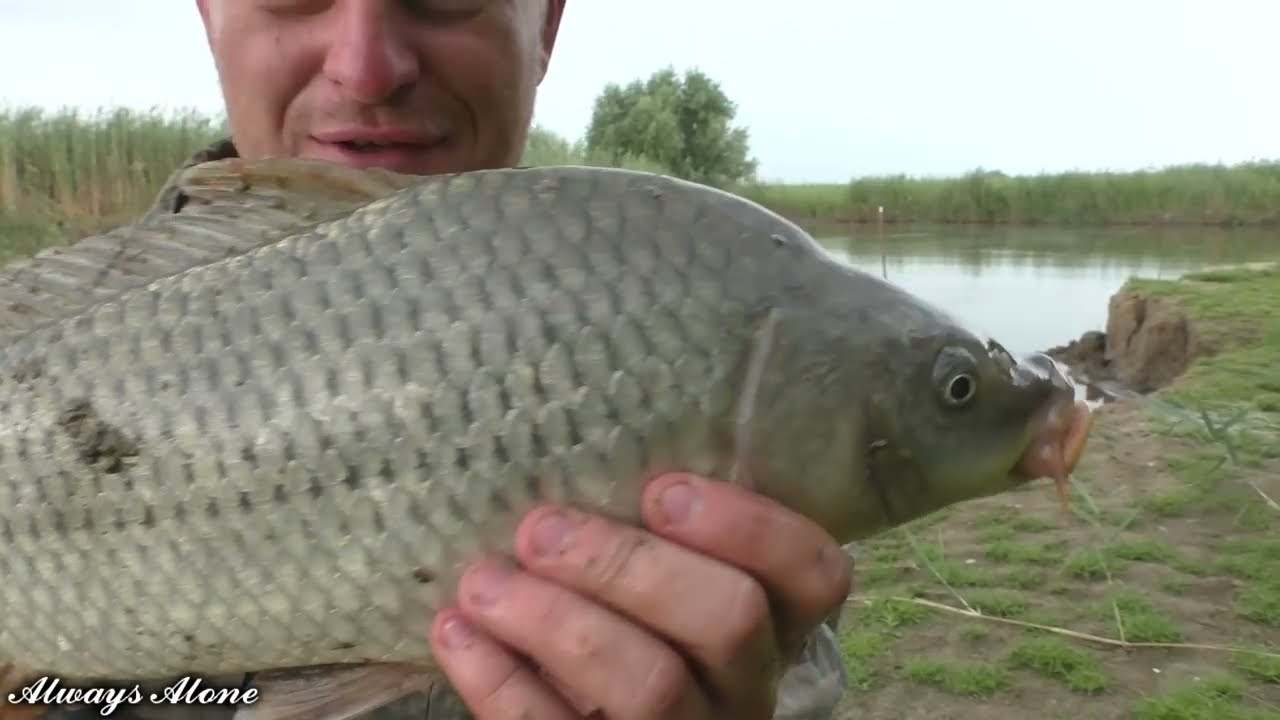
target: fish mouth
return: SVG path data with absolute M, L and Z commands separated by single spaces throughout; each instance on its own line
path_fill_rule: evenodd
M 1052 478 L 1060 502 L 1065 510 L 1069 509 L 1068 478 L 1082 457 L 1095 417 L 1086 401 L 1070 399 L 1051 403 L 1041 415 L 1034 428 L 1031 440 L 1012 471 L 1013 477 L 1020 485 L 1043 478 Z

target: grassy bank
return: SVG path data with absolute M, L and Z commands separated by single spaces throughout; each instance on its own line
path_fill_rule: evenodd
M 1280 162 L 1231 166 L 1192 166 L 1137 173 L 1078 173 L 1024 177 L 981 172 L 951 179 L 863 178 L 844 184 L 764 184 L 739 187 L 737 191 L 803 223 L 876 222 L 877 207 L 884 206 L 886 222 L 1105 225 L 1109 224 L 1280 225 Z M 21 251 L 131 219 L 144 209 L 173 168 L 192 152 L 225 133 L 224 120 L 191 112 L 143 112 L 113 108 L 96 113 L 43 111 L 19 108 L 0 111 L 0 234 L 8 251 Z M 523 161 L 532 164 L 600 162 L 585 155 L 582 146 L 543 130 L 534 133 Z M 652 164 L 636 160 L 627 166 L 660 171 Z
M 1061 513 L 1049 488 L 1041 484 L 1022 492 L 964 505 L 858 547 L 856 589 L 844 616 L 842 643 L 854 685 L 840 717 L 1059 718 L 1174 720 L 1280 718 L 1280 475 L 1280 317 L 1280 269 L 1202 272 L 1179 281 L 1133 281 L 1131 287 L 1172 298 L 1188 310 L 1197 327 L 1216 336 L 1220 354 L 1198 360 L 1178 382 L 1150 397 L 1103 407 L 1085 459 L 1077 473 L 1073 514 Z
M 1280 161 L 1229 166 L 1191 165 L 1128 173 L 1068 173 L 1010 177 L 999 173 L 975 172 L 959 178 L 929 179 L 903 177 L 861 178 L 846 184 L 788 184 L 762 185 L 744 189 L 746 195 L 797 220 L 816 223 L 877 222 L 879 206 L 884 208 L 884 222 L 1080 225 L 1159 225 L 1280 226 Z

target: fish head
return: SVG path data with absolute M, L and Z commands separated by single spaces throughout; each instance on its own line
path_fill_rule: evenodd
M 1037 479 L 1050 478 L 1057 484 L 1059 498 L 1065 503 L 1066 480 L 1081 456 L 1092 421 L 1088 405 L 1076 399 L 1075 386 L 1062 366 L 1042 352 L 1015 356 L 995 341 L 984 340 L 952 323 L 935 323 L 905 339 L 892 360 L 886 358 L 880 368 L 888 381 L 871 394 L 864 434 L 866 458 L 861 477 L 881 502 L 885 525 L 896 525 L 959 502 L 1004 492 Z

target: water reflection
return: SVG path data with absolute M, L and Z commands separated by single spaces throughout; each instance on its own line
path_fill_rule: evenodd
M 1211 266 L 1280 259 L 1280 232 L 1249 229 L 1064 229 L 1060 228 L 886 227 L 882 235 L 872 226 L 855 228 L 843 235 L 818 234 L 818 239 L 836 255 L 865 271 L 879 275 L 949 310 L 976 331 L 992 335 L 1015 353 L 1046 349 L 1078 337 L 1086 331 L 1105 329 L 1108 298 L 1130 277 L 1172 278 Z

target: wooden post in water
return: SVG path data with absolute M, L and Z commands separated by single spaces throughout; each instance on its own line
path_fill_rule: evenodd
M 887 249 L 885 242 L 883 227 L 884 208 L 881 204 L 877 209 L 877 229 L 879 241 L 881 248 L 882 270 L 882 277 L 887 280 Z

